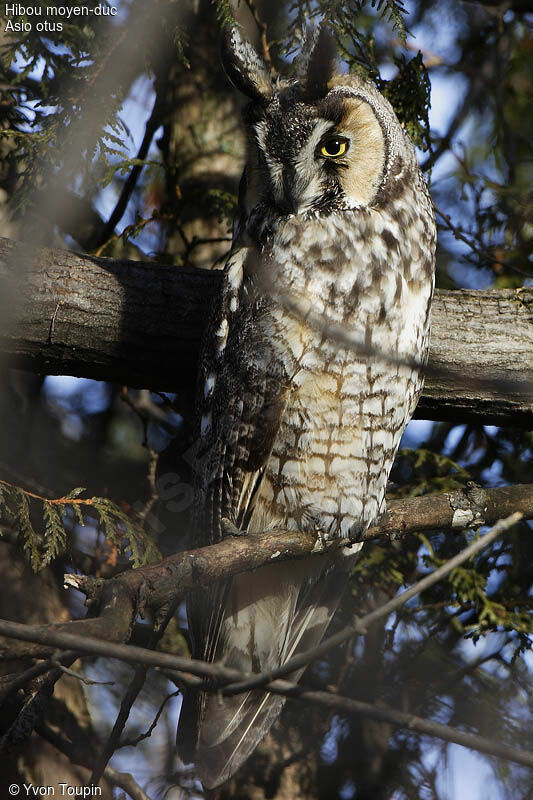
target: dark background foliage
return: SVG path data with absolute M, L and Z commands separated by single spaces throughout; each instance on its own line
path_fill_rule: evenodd
M 306 26 L 330 18 L 346 69 L 358 70 L 378 83 L 416 143 L 435 201 L 439 225 L 437 285 L 442 288 L 518 287 L 532 282 L 532 145 L 533 5 L 523 0 L 505 3 L 444 1 L 359 3 L 354 0 L 244 0 L 239 4 L 201 0 L 122 0 L 116 16 L 71 18 L 59 32 L 3 32 L 0 89 L 0 233 L 13 238 L 100 255 L 207 268 L 220 267 L 230 243 L 243 146 L 239 99 L 228 85 L 218 63 L 218 25 L 236 16 L 276 71 L 287 73 Z M 0 475 L 4 509 L 0 617 L 47 623 L 82 609 L 60 589 L 64 566 L 105 577 L 126 566 L 135 540 L 139 559 L 191 546 L 187 525 L 189 421 L 180 404 L 179 364 L 168 364 L 177 377 L 175 396 L 79 379 L 46 378 L 0 368 Z M 306 671 L 309 686 L 337 685 L 339 693 L 379 702 L 532 749 L 530 650 L 533 540 L 524 521 L 467 568 L 459 570 L 362 639 L 358 637 Z M 288 704 L 279 722 L 231 786 L 221 790 L 221 798 L 279 798 L 436 799 L 533 797 L 531 774 L 523 768 L 480 756 L 466 759 L 461 749 L 361 718 L 326 715 L 322 709 Z M 410 425 L 392 475 L 391 497 L 446 491 L 472 480 L 486 487 L 533 481 L 533 435 L 520 429 L 418 421 Z M 385 601 L 401 586 L 456 553 L 473 534 L 439 535 L 369 547 L 358 565 L 334 627 Z M 177 699 L 169 703 L 154 734 L 135 750 L 121 749 L 113 762 L 125 765 L 154 797 L 174 785 L 171 796 L 203 796 L 191 770 L 178 762 L 172 750 Z M 129 667 L 84 662 L 91 675 L 116 681 L 113 687 L 85 687 L 92 715 L 88 747 L 94 747 L 115 718 Z M 18 761 L 2 768 L 3 777 L 57 780 L 58 753 L 36 733 Z M 89 714 L 79 683 L 65 679 L 49 718 L 58 729 L 87 730 Z M 150 676 L 127 730 L 129 737 L 146 730 L 165 696 L 172 690 L 162 676 Z M 178 475 L 181 488 L 172 505 L 157 498 L 156 476 Z M 16 542 L 21 530 L 36 568 L 42 556 L 53 565 L 32 576 Z M 162 646 L 185 650 L 179 615 Z M 69 501 L 93 496 L 101 498 L 101 514 Z M 48 504 L 9 487 L 64 501 L 55 515 Z M 467 769 L 480 788 L 463 789 Z M 142 644 L 146 626 L 140 625 L 135 638 Z M 86 494 L 68 496 L 75 487 L 86 487 Z M 60 4 L 34 0 L 43 10 Z

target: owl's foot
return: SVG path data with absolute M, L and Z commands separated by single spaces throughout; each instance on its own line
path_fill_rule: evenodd
M 235 525 L 232 521 L 227 518 L 221 518 L 221 530 L 223 538 L 226 538 L 231 536 L 234 537 L 246 535 L 246 532 L 239 529 Z
M 365 533 L 368 527 L 366 524 L 357 522 L 352 525 L 348 531 L 347 537 L 350 543 L 349 547 L 354 544 L 360 543 L 364 541 Z
M 348 538 L 350 542 L 350 545 L 358 543 L 364 542 L 366 538 L 366 533 L 369 529 L 383 521 L 386 516 L 386 512 L 378 515 L 369 522 L 371 523 L 354 523 L 350 528 L 348 532 Z

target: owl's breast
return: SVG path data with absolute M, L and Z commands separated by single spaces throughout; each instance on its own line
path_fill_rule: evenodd
M 344 536 L 352 525 L 367 526 L 383 509 L 387 480 L 403 430 L 416 404 L 422 383 L 419 371 L 405 364 L 405 359 L 424 358 L 427 348 L 432 280 L 422 280 L 424 255 L 419 266 L 413 264 L 411 248 L 384 242 L 383 227 L 387 220 L 369 213 L 358 218 L 358 223 L 347 227 L 342 218 L 312 219 L 306 226 L 289 220 L 274 239 L 267 258 L 275 293 L 268 317 L 270 330 L 286 363 L 292 389 L 270 457 L 252 523 L 257 530 L 283 524 L 296 529 L 322 529 Z M 349 347 L 335 336 L 338 330 L 349 333 L 354 345 Z M 358 344 L 373 350 L 370 356 L 362 354 Z
M 345 333 L 352 333 L 354 340 L 377 347 L 393 348 L 393 354 L 408 357 L 418 353 L 429 328 L 428 311 L 433 287 L 434 231 L 429 228 L 416 208 L 406 203 L 403 207 L 403 215 L 382 210 L 342 212 L 325 217 L 291 218 L 279 226 L 261 263 L 268 274 L 268 283 L 280 305 L 279 324 L 287 327 L 287 341 L 294 341 L 294 327 L 289 319 L 291 309 L 297 311 L 293 315 L 301 323 L 306 316 L 320 322 L 318 326 L 328 335 L 327 325 L 342 326 Z

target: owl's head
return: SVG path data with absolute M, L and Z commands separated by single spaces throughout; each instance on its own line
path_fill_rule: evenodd
M 404 134 L 392 107 L 373 85 L 354 76 L 338 74 L 335 45 L 327 29 L 323 26 L 299 61 L 296 79 L 273 81 L 265 63 L 236 28 L 227 31 L 222 48 L 223 65 L 230 80 L 251 101 L 245 109 L 244 117 L 249 129 L 248 157 L 241 200 L 247 213 L 260 206 L 281 216 L 311 212 L 323 215 L 342 210 L 376 207 L 399 195 L 412 175 L 416 164 L 414 149 Z

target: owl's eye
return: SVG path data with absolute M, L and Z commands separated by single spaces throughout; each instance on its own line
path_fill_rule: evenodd
M 342 156 L 346 151 L 348 147 L 348 142 L 346 139 L 339 137 L 333 137 L 324 141 L 320 149 L 320 154 L 327 158 L 336 158 Z

